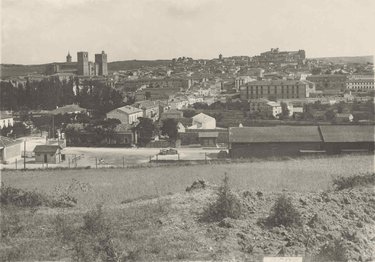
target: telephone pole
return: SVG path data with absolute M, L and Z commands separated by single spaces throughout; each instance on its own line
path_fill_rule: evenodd
M 25 137 L 24 144 L 24 156 L 23 154 L 24 160 L 24 170 L 26 170 L 26 139 Z

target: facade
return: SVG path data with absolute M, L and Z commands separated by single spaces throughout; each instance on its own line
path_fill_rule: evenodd
M 188 128 L 191 129 L 215 129 L 216 127 L 216 119 L 212 117 L 202 113 L 201 113 L 192 117 L 192 126 Z
M 38 145 L 34 148 L 33 152 L 35 153 L 35 162 L 38 163 L 44 163 L 53 164 L 60 163 L 61 159 L 61 147 L 58 145 Z
M 5 163 L 14 161 L 19 158 L 21 158 L 21 147 L 22 141 L 18 140 L 14 140 L 6 137 L 0 136 L 0 163 Z
M 178 119 L 183 117 L 183 112 L 178 110 L 168 110 L 170 111 L 163 112 L 161 115 L 161 119 Z
M 107 119 L 111 118 L 114 119 L 118 119 L 123 124 L 131 125 L 138 122 L 138 118 L 143 116 L 143 110 L 140 109 L 132 106 L 125 106 L 118 108 L 111 111 L 107 113 Z
M 219 133 L 217 132 L 199 132 L 198 135 L 199 142 L 202 146 L 207 147 L 216 147 L 217 145 L 217 140 Z
M 108 75 L 107 59 L 107 55 L 103 50 L 101 54 L 95 54 L 95 62 L 98 66 L 98 75 L 102 75 L 104 76 Z
M 305 98 L 309 97 L 311 93 L 315 92 L 315 85 L 305 81 L 287 80 L 265 80 L 263 81 L 256 81 L 250 82 L 240 87 L 240 96 L 241 100 L 245 100 L 263 98 L 285 99 L 298 98 Z
M 5 114 L 1 114 L 0 117 L 0 129 L 2 129 L 8 127 L 12 127 L 14 123 L 14 120 L 12 116 L 10 115 Z
M 366 92 L 373 91 L 374 89 L 374 78 L 370 79 L 362 78 L 357 78 L 355 79 L 350 79 L 346 81 L 346 89 L 355 92 Z
M 281 113 L 282 115 L 282 109 L 281 102 L 270 101 L 266 99 L 255 99 L 249 101 L 249 106 L 250 106 L 249 110 L 251 114 L 258 113 L 262 113 L 267 116 L 271 116 L 275 118 L 278 118 Z M 293 105 L 291 105 L 287 104 L 287 105 L 289 112 L 289 116 L 292 116 L 294 111 L 293 110 Z
M 347 76 L 346 75 L 336 74 L 333 75 L 327 74 L 323 75 L 314 75 L 308 76 L 307 75 L 306 80 L 310 81 L 316 84 L 316 90 L 326 92 L 333 92 L 344 91 L 346 87 Z
M 77 52 L 77 74 L 80 75 L 86 76 L 89 75 L 89 67 L 88 52 L 86 52 L 80 51 L 82 52 Z
M 320 150 L 322 145 L 321 137 L 317 126 L 275 126 L 273 127 L 235 127 L 229 128 L 229 151 L 232 158 L 266 157 L 279 156 L 290 156 L 299 155 L 302 150 Z

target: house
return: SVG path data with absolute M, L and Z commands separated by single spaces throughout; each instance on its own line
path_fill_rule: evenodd
M 282 114 L 282 109 L 281 102 L 270 101 L 266 99 L 262 98 L 258 99 L 254 99 L 249 101 L 250 111 L 251 114 L 258 113 L 262 113 L 267 116 L 269 117 L 271 116 L 275 118 L 279 118 L 279 115 Z M 287 105 L 289 112 L 289 116 L 293 116 L 293 105 L 289 104 L 287 104 Z
M 152 119 L 154 121 L 158 120 L 159 116 L 159 101 L 155 101 L 145 100 L 143 101 L 138 101 L 132 105 L 132 106 L 142 110 L 143 112 L 143 117 Z
M 21 145 L 22 141 L 18 140 L 14 140 L 6 137 L 0 136 L 0 163 L 5 163 L 13 161 L 21 157 Z
M 35 154 L 35 162 L 38 163 L 44 163 L 53 164 L 60 163 L 61 159 L 61 147 L 58 145 L 36 145 L 33 151 Z
M 315 126 L 274 126 L 272 127 L 233 127 L 229 128 L 229 151 L 232 158 L 266 157 L 277 156 L 288 156 L 299 155 L 301 150 L 320 150 L 322 146 L 322 143 L 318 128 Z
M 192 117 L 192 126 L 189 127 L 189 129 L 215 129 L 216 127 L 216 119 L 203 113 L 200 113 Z
M 143 110 L 132 106 L 127 105 L 113 110 L 107 113 L 107 119 L 111 118 L 114 119 L 118 119 L 123 124 L 131 125 L 138 122 L 138 118 L 143 116 L 144 115 Z
M 322 137 L 324 148 L 328 154 L 338 154 L 342 152 L 354 152 L 358 151 L 373 152 L 374 150 L 374 137 L 375 127 L 372 125 L 365 125 L 361 126 L 355 125 L 329 125 L 325 126 L 320 126 L 319 129 Z

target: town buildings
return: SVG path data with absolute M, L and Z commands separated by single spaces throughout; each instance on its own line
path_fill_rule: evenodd
M 200 113 L 192 117 L 192 126 L 189 127 L 189 129 L 215 129 L 216 127 L 216 122 L 215 118 L 212 117 L 202 113 Z
M 279 51 L 279 48 L 271 48 L 271 50 L 262 53 L 258 56 L 253 57 L 251 61 L 254 63 L 261 64 L 261 65 L 276 64 L 283 65 L 292 64 L 294 65 L 303 64 L 305 59 L 306 59 L 306 55 L 304 50 L 292 51 Z
M 36 145 L 33 151 L 35 154 L 35 161 L 36 163 L 40 163 L 55 164 L 60 163 L 61 159 L 61 147 L 58 145 Z
M 329 74 L 326 74 L 322 75 L 314 75 L 308 76 L 307 75 L 306 80 L 313 82 L 317 86 L 315 87 L 317 91 L 323 91 L 323 95 L 325 93 L 338 93 L 344 91 L 346 87 L 346 83 L 347 77 L 346 75 L 336 74 L 333 75 Z
M 255 99 L 249 100 L 249 110 L 250 114 L 255 114 L 257 113 L 262 114 L 267 117 L 279 118 L 279 116 L 283 113 L 282 110 L 282 106 L 280 101 L 270 101 L 266 99 L 262 98 L 258 99 Z M 288 116 L 292 116 L 294 112 L 293 109 L 293 105 L 290 104 L 286 104 L 287 108 L 289 112 Z

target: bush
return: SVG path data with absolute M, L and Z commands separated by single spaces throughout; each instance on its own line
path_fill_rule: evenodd
M 340 190 L 357 187 L 360 186 L 364 186 L 375 185 L 375 173 L 368 173 L 364 174 L 360 174 L 348 177 L 338 177 L 334 179 L 333 184 L 335 186 L 336 190 Z
M 291 198 L 286 197 L 285 195 L 281 195 L 276 201 L 276 202 L 271 210 L 271 212 L 270 216 L 266 219 L 266 223 L 270 226 L 279 226 L 281 225 L 286 226 L 301 225 L 301 218 L 300 214 L 297 209 L 293 206 Z
M 328 243 L 321 247 L 320 251 L 317 255 L 313 257 L 312 261 L 314 262 L 325 261 L 337 261 L 344 262 L 348 261 L 348 259 L 346 253 L 346 249 L 344 246 L 342 241 L 338 240 L 334 240 L 334 241 Z
M 226 173 L 223 181 L 223 185 L 218 189 L 216 201 L 209 206 L 204 213 L 203 220 L 214 221 L 220 221 L 225 218 L 231 218 L 235 219 L 239 218 L 242 212 L 242 206 L 239 197 L 232 192 L 229 186 L 229 179 Z
M 1 219 L 0 223 L 1 227 L 1 237 L 4 238 L 13 237 L 17 234 L 22 231 L 23 227 L 20 216 L 16 211 L 14 208 L 6 208 L 2 207 L 1 214 Z
M 63 217 L 57 216 L 54 222 L 56 233 L 61 242 L 69 245 L 72 252 L 72 257 L 73 261 L 122 261 L 126 258 L 119 252 L 113 237 L 113 231 L 110 224 L 103 211 L 100 205 L 97 208 L 86 213 L 83 217 L 83 224 L 78 227 L 73 226 L 66 221 Z
M 9 186 L 5 186 L 2 182 L 0 190 L 0 201 L 1 205 L 7 206 L 11 205 L 19 207 L 25 207 L 32 208 L 41 206 L 56 207 L 74 207 L 77 203 L 78 200 L 66 193 L 60 194 L 56 196 L 48 196 L 42 193 L 34 191 L 28 191 L 21 189 L 16 188 Z

